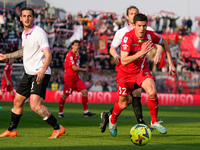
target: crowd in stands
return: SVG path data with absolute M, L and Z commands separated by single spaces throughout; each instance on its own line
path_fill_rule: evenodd
M 109 51 L 110 45 L 116 31 L 126 25 L 126 18 L 124 14 L 120 16 L 113 12 L 102 12 L 94 11 L 90 10 L 83 15 L 81 11 L 74 15 L 69 12 L 68 11 L 66 17 L 61 18 L 52 14 L 48 14 L 47 8 L 43 8 L 42 10 L 36 12 L 36 16 L 35 23 L 42 28 L 47 32 L 52 54 L 52 58 L 51 67 L 57 69 L 63 69 L 63 65 L 65 60 L 65 56 L 70 49 L 70 39 L 75 33 L 75 27 L 81 25 L 82 25 L 83 35 L 80 46 L 80 62 L 82 68 L 88 66 L 90 71 L 113 70 L 115 69 L 115 64 L 113 58 L 110 56 Z M 160 34 L 173 34 L 175 31 L 179 35 L 178 39 L 182 39 L 185 35 L 189 35 L 198 30 L 200 25 L 200 17 L 197 17 L 192 20 L 189 16 L 187 20 L 184 16 L 182 19 L 182 25 L 178 26 L 176 22 L 182 16 L 169 13 L 161 10 L 160 14 L 149 16 L 151 15 L 147 15 L 149 20 L 148 25 L 152 27 L 157 32 Z M 19 20 L 19 16 L 15 12 L 14 10 L 8 10 L 5 12 L 0 12 L 0 46 L 1 44 L 0 52 L 5 53 L 12 52 L 17 50 L 21 48 L 21 34 L 23 30 Z M 179 59 L 175 58 L 175 62 L 177 66 L 178 71 L 185 72 L 189 72 L 200 71 L 200 64 L 199 59 L 193 58 L 188 55 L 181 55 L 179 50 L 178 58 Z M 104 43 L 107 48 L 107 52 L 101 53 L 99 49 L 100 46 L 98 41 L 102 36 L 106 36 L 107 43 Z M 156 71 L 162 70 L 157 66 L 153 66 L 152 60 L 155 52 L 151 52 L 149 60 L 150 64 L 150 70 L 153 71 L 158 70 Z M 62 77 L 56 77 L 51 80 L 53 81 L 57 79 L 57 83 L 62 81 L 58 81 Z M 22 59 L 18 59 L 17 62 L 22 64 Z M 195 31 L 192 31 L 192 26 L 196 25 L 195 26 Z

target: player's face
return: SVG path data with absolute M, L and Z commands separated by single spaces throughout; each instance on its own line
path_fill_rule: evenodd
M 134 26 L 135 28 L 135 33 L 138 38 L 143 38 L 144 35 L 146 31 L 147 26 L 147 22 L 145 21 L 137 21 Z
M 128 23 L 133 24 L 133 19 L 136 14 L 138 14 L 138 13 L 137 9 L 131 8 L 133 9 L 129 9 L 128 14 L 126 17 L 128 21 Z
M 31 28 L 33 26 L 35 17 L 33 17 L 32 11 L 28 10 L 23 10 L 21 16 L 20 17 L 20 21 L 22 21 L 24 27 L 29 28 Z
M 72 49 L 74 53 L 77 53 L 79 48 L 79 43 L 75 43 L 72 45 Z

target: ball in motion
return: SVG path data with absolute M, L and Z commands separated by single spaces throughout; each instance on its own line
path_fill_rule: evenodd
M 130 136 L 131 140 L 135 145 L 142 146 L 147 144 L 151 138 L 151 132 L 150 128 L 146 125 L 142 124 L 137 124 L 133 126 L 130 131 Z

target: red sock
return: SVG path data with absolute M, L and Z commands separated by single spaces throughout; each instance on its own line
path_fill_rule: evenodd
M 1 94 L 0 97 L 0 101 L 2 97 L 2 96 Z
M 87 111 L 88 109 L 88 97 L 86 96 L 82 96 L 82 103 L 84 111 Z
M 112 124 L 115 124 L 117 121 L 118 116 L 119 116 L 123 109 L 120 108 L 118 103 L 115 103 L 112 114 L 111 121 Z
M 148 98 L 148 105 L 151 117 L 151 121 L 153 125 L 155 121 L 156 123 L 157 121 L 158 107 L 159 107 L 158 100 L 157 96 L 154 98 Z
M 65 102 L 65 98 L 64 98 L 61 96 L 59 103 L 59 113 L 63 113 L 64 106 Z

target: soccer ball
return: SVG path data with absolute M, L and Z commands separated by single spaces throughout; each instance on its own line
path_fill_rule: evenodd
M 151 138 L 151 132 L 150 128 L 146 125 L 142 124 L 137 124 L 133 126 L 130 131 L 130 136 L 131 140 L 135 145 L 142 146 L 147 144 Z

